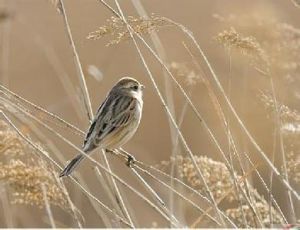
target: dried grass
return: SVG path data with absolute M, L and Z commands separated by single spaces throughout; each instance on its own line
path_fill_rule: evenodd
M 300 158 L 299 154 L 297 154 L 293 151 L 292 151 L 287 154 L 287 172 L 290 179 L 295 183 L 300 184 Z
M 246 227 L 243 220 L 241 208 L 237 208 L 229 209 L 226 210 L 226 214 L 232 219 L 233 219 L 237 226 L 241 228 L 250 227 L 255 227 L 255 218 L 252 211 L 251 210 L 248 205 L 242 205 L 243 213 L 244 213 L 246 217 L 247 223 L 250 225 Z M 260 215 L 264 226 L 269 228 L 272 227 L 272 226 L 269 213 L 269 206 L 267 202 L 256 202 L 255 204 L 256 208 Z M 275 208 L 271 208 L 273 218 L 272 222 L 274 223 L 272 224 L 279 224 L 283 223 L 283 219 L 281 217 L 274 209 Z
M 43 207 L 45 204 L 44 196 L 42 186 L 44 186 L 49 203 L 53 205 L 61 207 L 64 210 L 70 211 L 67 198 L 61 185 L 57 181 L 56 177 L 58 172 L 55 171 L 52 166 L 47 163 L 42 159 L 35 156 L 34 151 L 36 151 L 25 142 L 16 132 L 12 131 L 4 121 L 0 121 L 1 132 L 0 133 L 0 151 L 1 155 L 0 172 L 0 182 L 5 185 L 7 189 L 9 189 L 11 197 L 11 202 L 15 204 L 22 204 Z
M 185 82 L 187 86 L 193 86 L 200 82 L 200 77 L 196 72 L 196 71 L 190 68 L 187 63 L 183 63 L 173 62 L 169 65 L 170 70 L 174 75 L 179 77 L 184 78 L 184 82 Z
M 251 64 L 255 65 L 256 66 L 261 65 L 261 62 L 263 62 L 263 66 L 268 67 L 269 65 L 269 59 L 266 54 L 266 53 L 259 43 L 255 37 L 251 36 L 243 36 L 242 34 L 238 33 L 234 27 L 232 27 L 228 30 L 225 30 L 217 35 L 215 38 L 219 43 L 223 44 L 226 48 L 231 49 L 229 50 L 234 49 L 238 51 L 243 55 L 249 57 Z
M 107 46 L 114 45 L 126 40 L 130 39 L 130 34 L 127 28 L 125 23 L 119 18 L 113 16 L 107 20 L 107 25 L 104 25 L 98 28 L 98 30 L 89 33 L 87 39 L 93 40 L 97 40 L 110 35 L 111 39 L 107 44 Z M 148 19 L 141 17 L 137 18 L 132 16 L 127 16 L 127 21 L 136 33 L 143 35 L 148 34 L 154 31 L 158 31 L 160 27 L 170 26 L 170 23 L 169 23 L 161 17 L 152 15 Z
M 257 220 L 250 206 L 246 204 L 241 205 L 245 214 L 247 225 L 245 225 L 240 208 L 237 204 L 239 200 L 235 192 L 235 186 L 229 171 L 224 163 L 217 161 L 205 156 L 194 156 L 198 165 L 202 170 L 207 183 L 217 201 L 228 202 L 226 208 L 230 204 L 235 207 L 225 209 L 225 213 L 232 219 L 237 226 L 242 227 L 257 227 Z M 157 167 L 162 167 L 166 172 L 172 161 L 176 161 L 178 168 L 178 174 L 186 183 L 203 194 L 205 194 L 205 190 L 202 181 L 197 176 L 194 166 L 189 158 L 180 156 L 175 159 L 171 159 L 170 161 L 164 161 Z M 283 224 L 284 221 L 280 214 L 272 207 L 270 207 L 268 203 L 252 186 L 248 185 L 250 190 L 252 202 L 253 202 L 257 212 L 265 226 L 270 227 L 271 223 L 269 217 L 269 209 L 271 208 L 273 216 L 273 223 L 279 224 Z M 246 193 L 245 183 L 241 182 L 241 187 Z M 242 178 L 235 173 L 239 182 Z
M 286 105 L 277 102 L 277 105 L 279 109 L 279 114 L 281 119 L 285 122 L 296 122 L 296 123 L 300 122 L 300 114 L 298 110 L 292 109 Z M 273 113 L 275 110 L 275 103 L 273 98 L 267 93 L 260 93 L 258 96 L 258 97 L 261 101 L 264 107 L 269 113 Z

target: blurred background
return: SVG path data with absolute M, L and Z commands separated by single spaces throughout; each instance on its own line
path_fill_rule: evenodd
M 253 36 L 271 57 L 271 66 L 278 101 L 296 113 L 300 108 L 299 102 L 300 44 L 300 9 L 295 6 L 292 1 L 272 0 L 254 0 L 250 1 L 238 0 L 190 0 L 186 1 L 174 0 L 150 0 L 142 2 L 144 8 L 149 15 L 153 14 L 171 19 L 185 26 L 193 33 L 223 85 L 239 115 L 260 146 L 270 158 L 275 150 L 275 166 L 281 170 L 282 166 L 278 144 L 273 144 L 275 125 L 272 113 L 263 99 L 262 95 L 271 93 L 269 79 L 258 71 L 251 61 L 238 52 L 230 52 L 215 38 L 218 34 L 233 27 L 237 32 L 246 37 Z M 58 11 L 54 2 L 49 0 L 0 0 L 0 22 L 1 82 L 7 88 L 85 131 L 89 124 L 84 105 L 72 52 L 67 36 L 62 16 Z M 96 0 L 65 0 L 64 5 L 74 40 L 82 66 L 90 95 L 94 113 L 114 83 L 124 76 L 134 77 L 145 85 L 143 118 L 137 133 L 124 147 L 138 159 L 149 165 L 156 165 L 163 161 L 169 161 L 173 148 L 169 122 L 165 111 L 144 68 L 132 41 L 128 40 L 109 46 L 105 45 L 111 40 L 109 36 L 95 40 L 86 39 L 89 33 L 106 24 L 112 13 Z M 255 163 L 262 161 L 255 149 L 230 113 L 211 77 L 209 72 L 196 49 L 183 33 L 173 26 L 159 28 L 158 34 L 166 54 L 166 63 L 174 67 L 179 63 L 183 64 L 196 75 L 196 82 L 190 85 L 187 76 L 174 71 L 176 78 L 182 85 L 224 149 L 228 150 L 228 140 L 216 111 L 210 100 L 207 89 L 200 76 L 205 76 L 218 97 L 230 123 L 232 132 L 240 152 L 247 152 Z M 175 117 L 178 122 L 183 110 L 185 112 L 181 129 L 191 149 L 195 155 L 207 156 L 216 161 L 223 161 L 217 149 L 191 109 L 185 105 L 185 99 L 174 84 L 169 82 L 173 97 Z M 44 209 L 22 205 L 13 205 L 14 227 L 50 227 Z M 63 179 L 74 203 L 85 218 L 85 227 L 103 227 L 103 222 L 93 210 L 88 200 L 68 179 Z M 160 221 L 156 214 L 133 194 L 123 189 L 129 204 L 133 210 L 141 227 L 168 226 L 164 221 Z M 102 201 L 107 204 L 107 197 L 93 170 L 93 164 L 86 159 L 78 169 L 91 191 Z M 294 161 L 299 161 L 298 136 L 297 121 L 289 121 L 285 125 L 292 125 L 292 135 L 288 129 L 284 144 L 287 152 L 294 152 Z M 165 82 L 162 68 L 146 49 L 142 48 L 145 58 L 158 85 L 165 97 Z M 137 188 L 143 189 L 124 163 L 109 156 L 113 171 Z M 273 185 L 273 193 L 284 213 L 290 213 L 286 190 L 276 178 Z M 42 128 L 41 129 L 58 148 L 66 161 L 73 158 L 77 152 L 61 140 Z M 66 227 L 76 227 L 72 215 L 54 207 L 57 226 Z M 119 1 L 125 15 L 140 17 L 131 0 Z M 82 143 L 82 138 L 62 129 L 61 133 L 79 147 Z M 253 172 L 251 179 L 253 186 L 263 195 L 268 196 L 262 185 Z M 164 199 L 168 199 L 168 192 L 148 177 L 149 182 Z M 189 48 L 202 67 L 201 72 L 194 64 L 183 43 Z M 269 181 L 270 170 L 263 164 L 258 168 L 265 179 Z M 181 219 L 188 223 L 190 209 L 182 205 Z M 1 210 L 0 227 L 6 227 L 5 210 Z M 294 48 L 286 46 L 293 44 L 284 37 L 293 33 L 295 37 Z M 286 25 L 284 35 L 278 35 L 278 25 Z M 284 67 L 273 66 L 279 59 Z M 299 214 L 299 202 L 295 202 L 295 209 Z M 291 182 L 299 192 L 299 183 Z M 152 44 L 149 34 L 143 37 Z M 56 155 L 49 152 L 53 158 L 57 159 Z M 279 44 L 287 45 L 280 49 Z M 114 1 L 107 1 L 114 6 Z M 59 161 L 62 166 L 67 163 Z

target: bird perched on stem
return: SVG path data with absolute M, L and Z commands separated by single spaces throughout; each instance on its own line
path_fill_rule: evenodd
M 135 133 L 139 125 L 142 115 L 143 101 L 142 97 L 144 86 L 134 79 L 129 77 L 124 77 L 117 82 L 110 91 L 102 104 L 99 108 L 94 119 L 89 128 L 84 141 L 82 150 L 87 154 L 91 152 L 96 148 L 112 150 L 122 147 Z M 81 152 L 64 168 L 59 177 L 68 176 L 76 168 L 85 156 Z M 132 160 L 131 155 L 128 160 Z

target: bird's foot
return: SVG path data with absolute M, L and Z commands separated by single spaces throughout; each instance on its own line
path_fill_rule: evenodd
M 129 155 L 127 155 L 127 160 L 126 165 L 131 168 L 134 164 L 136 161 L 134 157 L 135 156 Z

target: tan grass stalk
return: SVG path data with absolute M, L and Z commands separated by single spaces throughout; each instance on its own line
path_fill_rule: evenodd
M 71 125 L 67 123 L 68 127 L 70 127 L 70 129 L 74 129 L 76 132 L 77 128 L 76 128 Z M 48 115 L 51 116 L 53 117 L 50 118 L 56 119 L 54 120 L 59 119 L 60 119 L 60 118 L 54 115 L 52 116 L 52 114 Z M 19 110 L 21 108 L 19 104 L 18 106 Z M 41 122 L 39 123 L 43 124 L 44 127 L 46 125 Z M 78 131 L 83 132 L 81 130 Z M 64 120 L 63 122 L 65 122 Z
M 185 139 L 179 129 L 177 124 L 172 115 L 162 96 L 160 91 L 157 86 L 155 81 L 149 68 L 134 37 L 133 35 L 134 31 L 130 25 L 127 22 L 118 3 L 118 1 L 115 1 L 115 2 L 120 13 L 120 15 L 108 5 L 105 1 L 101 0 L 99 1 L 102 3 L 111 10 L 112 10 L 113 13 L 118 15 L 125 22 L 128 29 L 133 42 L 137 50 L 143 64 L 158 95 L 162 103 L 163 104 L 169 118 L 171 119 L 172 123 L 176 129 L 183 144 L 189 155 L 191 155 L 190 156 L 192 160 L 194 156 L 191 152 L 190 148 L 189 148 Z M 197 167 L 196 162 L 194 162 L 197 169 L 198 175 L 199 173 L 200 178 L 204 178 L 202 174 L 200 169 Z M 207 186 L 208 195 L 209 197 L 213 202 L 215 204 L 214 199 L 211 195 L 210 190 Z M 216 205 L 215 206 L 215 208 L 221 221 L 223 221 L 223 219 L 220 213 L 218 212 L 220 211 Z M 205 186 L 206 186 L 206 182 L 204 181 Z
M 112 176 L 117 179 L 116 175 L 108 172 L 110 171 L 101 165 L 96 161 L 88 155 L 87 155 L 68 140 L 62 136 L 58 133 L 57 133 L 51 128 L 42 122 L 41 122 L 30 114 L 27 113 L 30 117 L 39 123 L 50 131 L 57 136 L 63 140 L 68 144 L 72 146 L 74 148 L 79 152 L 82 152 L 82 154 L 85 154 L 88 159 L 92 161 L 92 162 L 96 164 L 103 169 L 111 176 Z M 21 110 L 23 110 L 20 107 L 18 108 Z M 26 115 L 26 111 L 22 111 L 25 113 Z M 93 197 L 92 197 L 93 199 L 95 198 Z M 76 182 L 78 183 L 77 180 Z
M 81 152 L 79 151 L 83 152 L 79 149 L 69 141 L 67 141 L 64 137 L 57 133 L 50 127 L 33 116 L 25 110 L 21 109 L 23 108 L 19 106 L 20 107 L 16 107 L 25 114 L 30 117 L 41 125 L 48 129 L 51 132 L 69 144 L 73 147 L 78 151 Z M 95 199 L 95 197 L 89 195 L 89 197 L 93 199 L 94 201 Z M 77 181 L 75 182 L 78 184 L 80 184 Z M 97 213 L 99 213 L 99 212 L 96 208 Z M 83 187 L 81 188 L 84 188 L 81 184 L 79 185 Z M 84 191 L 87 191 L 85 188 Z M 97 197 L 96 199 L 98 200 Z M 82 181 L 81 182 L 82 184 Z M 92 203 L 92 200 L 91 201 Z
M 176 119 L 175 113 L 174 102 L 173 92 L 171 82 L 166 71 L 162 68 L 162 70 L 164 78 L 165 92 L 167 105 L 169 106 L 171 112 Z M 167 63 L 167 56 L 163 45 L 159 37 L 157 32 L 154 30 L 149 34 L 155 49 L 158 54 L 158 55 L 164 63 Z M 132 0 L 131 2 L 140 16 L 144 17 L 149 20 L 150 19 L 141 1 L 139 0 Z M 178 140 L 178 136 L 176 130 L 173 126 L 171 121 L 168 119 L 170 131 L 171 133 L 171 139 L 173 147 L 173 149 L 177 148 Z M 170 191 L 170 213 L 174 213 L 173 208 L 174 210 L 174 204 L 173 203 L 174 201 L 172 197 L 174 192 Z M 175 165 L 172 172 L 171 170 L 171 172 L 173 176 L 174 172 Z M 175 150 L 174 152 L 173 150 L 172 154 L 176 154 Z
M 18 105 L 16 108 L 20 110 L 24 113 L 43 126 L 53 133 L 57 136 L 64 140 L 73 147 L 77 149 L 79 148 L 76 147 L 70 142 L 64 138 L 59 134 L 54 131 L 54 130 L 44 123 L 40 121 L 40 120 L 35 117 L 22 108 L 22 106 Z M 93 160 L 92 161 L 97 164 L 98 163 Z M 102 166 L 98 165 L 101 167 L 104 167 Z M 91 158 L 89 157 L 88 157 L 89 159 Z M 6 102 L 9 103 L 11 102 Z
M 0 111 L 0 113 L 3 117 L 8 123 L 20 136 L 25 141 L 36 150 L 39 152 L 54 165 L 57 167 L 61 170 L 63 169 L 57 162 L 50 157 L 49 157 L 48 153 L 43 150 L 40 146 L 38 146 L 25 136 L 14 124 L 9 118 L 3 111 Z M 109 213 L 117 217 L 118 220 L 124 224 L 129 227 L 133 227 L 126 220 L 119 216 L 112 210 L 104 204 L 97 198 L 93 195 L 86 189 L 75 179 L 71 175 L 70 179 L 71 177 L 72 182 L 79 186 L 79 187 L 84 193 L 86 195 L 96 202 L 105 210 Z M 80 153 L 80 150 L 75 146 L 72 147 L 76 148 Z M 90 156 L 86 155 L 88 159 L 89 158 L 93 160 Z M 82 154 L 86 154 L 83 151 Z M 100 165 L 99 163 L 99 166 L 104 167 Z M 63 138 L 62 136 L 59 137 Z M 97 163 L 96 160 L 95 163 Z
M 208 90 L 208 94 L 211 99 L 211 100 L 219 118 L 223 127 L 225 133 L 227 134 L 229 142 L 229 146 L 232 146 L 233 150 L 236 154 L 238 157 L 238 159 L 240 159 L 239 155 L 240 155 L 236 148 L 233 136 L 232 136 L 229 128 L 229 124 L 225 117 L 224 113 L 216 96 L 212 89 L 212 88 L 208 80 L 204 77 L 200 78 Z M 251 205 L 251 201 L 250 197 L 248 198 L 243 189 L 237 181 L 234 168 L 233 169 L 233 164 L 231 158 L 231 151 L 230 149 L 229 156 L 229 157 L 231 161 L 230 163 L 225 156 L 225 153 L 223 153 L 221 148 L 219 147 L 217 148 L 220 150 L 224 160 L 225 160 L 227 168 L 231 173 L 231 176 L 233 181 L 235 185 L 235 191 L 239 200 L 239 202 L 240 206 L 242 201 L 241 201 L 239 197 L 239 191 L 241 191 L 241 193 L 253 212 L 255 216 L 256 215 L 261 226 L 262 224 L 260 220 L 260 219 L 255 210 L 255 208 L 252 203 Z M 191 57 L 194 63 L 198 68 L 200 70 L 202 70 L 191 51 L 187 46 L 185 43 L 183 44 L 186 49 Z M 246 180 L 246 192 L 249 191 L 248 186 L 247 177 Z M 243 167 L 241 161 L 239 160 L 240 165 L 243 170 Z M 215 143 L 218 147 L 219 146 L 218 142 L 216 140 Z M 244 226 L 247 226 L 246 222 Z M 243 212 L 243 209 L 240 210 Z M 205 74 L 202 75 L 205 76 Z
M 201 116 L 200 115 L 195 107 L 187 95 L 184 90 L 181 86 L 173 76 L 168 69 L 159 58 L 157 55 L 144 40 L 138 33 L 134 33 L 139 37 L 139 39 L 143 41 L 143 42 L 146 46 L 160 63 L 162 64 L 168 73 L 169 73 L 172 78 L 172 79 L 176 84 L 187 99 L 193 110 L 196 114 L 200 121 L 202 120 Z M 100 1 L 107 7 L 116 15 L 119 17 L 120 17 L 120 15 L 106 3 L 104 1 Z M 216 144 L 217 142 L 210 130 L 206 124 L 205 122 L 204 125 L 206 129 L 207 129 L 210 135 L 214 141 Z M 127 26 L 130 28 L 132 27 L 128 24 Z M 132 33 L 135 32 L 133 28 L 132 30 Z M 218 146 L 220 150 L 220 147 L 217 143 L 217 148 Z M 223 152 L 221 149 L 221 153 Z M 226 157 L 225 158 L 226 160 Z
M 242 129 L 249 139 L 269 168 L 273 171 L 276 176 L 289 191 L 291 191 L 292 195 L 299 201 L 300 200 L 300 196 L 296 190 L 283 178 L 278 170 L 272 163 L 265 153 L 258 144 L 255 140 L 251 133 L 248 130 L 234 108 L 227 96 L 222 85 L 214 71 L 211 65 L 194 36 L 193 36 L 191 32 L 182 25 L 173 21 L 169 19 L 167 19 L 174 23 L 179 28 L 189 37 L 199 52 L 201 56 L 205 62 L 218 88 L 224 98 L 226 103 L 229 107 L 234 116 L 238 122 Z
M 43 194 L 43 198 L 45 203 L 45 208 L 49 218 L 50 222 L 52 228 L 56 228 L 55 222 L 52 211 L 50 206 L 49 201 L 47 197 L 47 193 L 45 185 L 42 182 L 41 186 Z
M 180 197 L 180 198 L 188 203 L 198 211 L 202 214 L 204 213 L 204 210 L 195 204 L 195 203 L 188 199 L 183 195 L 177 191 L 172 187 L 166 183 L 159 179 L 155 176 L 144 169 L 137 165 L 135 167 L 141 171 L 146 175 L 150 176 L 153 179 L 161 184 L 165 187 L 172 191 L 175 194 Z M 214 218 L 208 214 L 207 213 L 207 217 L 219 226 L 221 226 L 219 222 Z
M 86 83 L 81 64 L 72 35 L 65 9 L 63 0 L 59 0 L 59 4 L 62 16 L 63 16 L 65 26 L 68 36 L 72 49 L 75 60 L 76 68 L 77 66 L 78 75 L 83 93 L 84 99 L 85 104 L 89 121 L 93 120 L 93 113 L 90 99 Z M 119 197 L 120 193 L 118 189 L 115 185 L 114 178 L 110 177 L 113 187 L 110 188 L 112 193 L 116 193 L 117 198 L 121 200 L 122 200 L 122 197 Z M 110 170 L 110 167 L 107 159 L 104 153 L 103 152 L 102 156 L 104 160 L 104 162 Z M 119 208 L 125 210 L 126 210 L 125 214 L 129 214 L 125 206 Z M 131 219 L 129 215 L 127 215 L 127 219 L 131 222 Z M 134 223 L 130 223 L 131 225 Z M 109 184 L 106 185 L 109 186 Z
M 289 184 L 289 179 L 287 174 L 287 170 L 283 140 L 281 128 L 280 112 L 277 106 L 277 103 L 275 91 L 273 79 L 270 75 L 269 68 L 270 62 L 267 56 L 259 43 L 255 37 L 245 37 L 236 32 L 235 28 L 231 28 L 230 31 L 225 31 L 219 34 L 216 39 L 222 43 L 226 46 L 230 48 L 235 48 L 243 54 L 249 56 L 257 62 L 257 59 L 261 60 L 267 68 L 267 75 L 270 80 L 271 89 L 273 98 L 275 103 L 275 120 L 276 120 L 275 124 L 278 124 L 279 128 L 278 130 L 279 140 L 280 149 L 283 162 L 284 174 L 285 179 Z M 291 195 L 290 191 L 287 191 L 289 199 L 289 206 L 292 213 L 292 222 L 296 222 L 295 216 L 295 212 Z M 243 207 L 239 209 L 243 212 Z
M 281 128 L 282 126 L 282 122 L 280 118 L 280 112 L 278 106 L 277 100 L 275 92 L 275 88 L 273 80 L 273 79 L 270 75 L 270 82 L 272 94 L 275 104 L 275 120 L 277 121 L 274 123 L 278 125 L 278 130 L 280 150 L 283 164 L 283 169 L 284 175 L 283 175 L 286 181 L 290 184 L 289 179 L 287 171 L 287 168 L 286 155 L 284 147 L 283 137 Z M 294 223 L 296 222 L 296 217 L 295 210 L 291 193 L 292 192 L 288 190 L 284 192 L 287 192 L 289 200 L 289 209 L 291 213 L 290 218 L 293 224 Z
M 72 50 L 74 58 L 74 60 L 81 87 L 81 88 L 84 98 L 85 109 L 86 109 L 89 120 L 92 120 L 93 116 L 93 113 L 90 99 L 88 90 L 82 68 L 78 53 L 73 38 L 67 16 L 63 0 L 58 0 L 57 3 L 61 12 L 63 18 L 66 31 Z
M 203 78 L 202 80 L 205 84 L 208 90 L 210 96 L 220 118 L 224 126 L 225 132 L 226 130 L 228 125 L 224 115 L 216 97 L 214 94 L 208 81 Z M 259 176 L 261 181 L 266 189 L 270 194 L 270 197 L 276 206 L 276 207 L 285 221 L 286 221 L 284 216 L 277 203 L 272 194 L 266 185 L 264 181 L 260 175 L 256 167 L 254 169 Z M 228 133 L 231 140 L 232 143 L 233 141 L 233 147 L 235 148 L 234 152 L 235 151 L 239 157 L 239 153 L 238 153 L 234 144 L 233 138 L 230 133 Z M 184 44 L 184 45 L 192 57 L 195 62 L 195 59 L 192 54 L 188 47 Z M 249 190 L 248 186 L 247 177 L 245 177 L 246 181 L 245 183 L 247 191 L 248 190 Z M 254 168 L 254 166 L 249 157 L 246 153 L 244 153 L 247 157 L 249 161 L 252 165 Z M 195 64 L 195 65 L 200 67 L 196 61 Z M 243 212 L 243 208 L 241 211 Z M 245 175 L 244 173 L 243 176 Z
M 30 130 L 37 135 L 38 138 L 43 141 L 43 142 L 52 152 L 56 154 L 58 158 L 62 158 L 63 155 L 61 154 L 59 149 L 57 149 L 55 145 L 52 143 L 50 139 L 46 138 L 39 128 L 36 127 L 34 123 L 30 122 L 26 117 L 18 115 L 18 113 L 12 113 L 14 117 L 22 123 L 27 124 L 26 127 L 30 127 Z M 60 184 L 60 186 L 63 190 L 66 198 L 67 199 L 73 214 L 78 226 L 81 227 L 81 224 L 78 218 L 78 214 L 81 218 L 82 221 L 84 219 L 83 218 L 81 214 L 78 210 L 74 205 L 71 200 L 68 193 L 65 188 L 63 184 L 54 177 L 56 181 L 57 184 Z M 9 139 L 7 140 L 3 140 L 6 142 L 13 143 L 10 148 L 6 152 L 10 151 L 9 152 L 10 157 L 20 156 L 24 155 L 24 151 L 20 151 L 20 149 L 16 146 L 20 146 L 19 142 L 13 141 L 15 140 L 9 141 Z M 5 134 L 4 133 L 4 138 L 14 137 L 12 136 L 14 135 Z M 18 108 L 22 108 L 22 106 L 18 104 Z M 0 138 L 2 138 L 2 134 L 0 134 Z M 5 127 L 0 127 L 3 128 Z M 5 131 L 8 132 L 10 131 Z
M 48 111 L 41 107 L 36 105 L 20 96 L 11 91 L 2 85 L 0 85 L 0 91 L 7 96 L 11 100 L 15 101 L 19 103 L 23 103 L 31 107 L 32 110 L 35 110 L 35 112 L 38 112 L 37 115 L 40 119 L 44 119 L 53 123 L 59 127 L 62 127 L 72 131 L 72 133 L 77 135 L 84 136 L 84 132 L 73 125 L 67 122 L 61 118 L 54 114 Z M 34 112 L 29 110 L 31 114 L 34 114 Z M 51 119 L 46 119 L 46 117 L 50 118 Z

